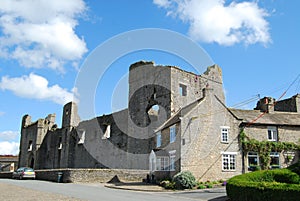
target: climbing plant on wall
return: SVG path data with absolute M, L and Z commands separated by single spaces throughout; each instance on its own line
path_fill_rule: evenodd
M 288 142 L 283 142 L 277 141 L 279 142 L 271 141 L 259 141 L 255 139 L 250 139 L 246 134 L 244 130 L 242 129 L 239 136 L 239 139 L 242 146 L 243 152 L 246 153 L 250 151 L 257 152 L 259 156 L 261 168 L 264 170 L 264 169 L 268 169 L 269 166 L 271 161 L 270 154 L 270 152 L 294 151 L 299 151 L 300 149 L 300 145 L 294 143 Z

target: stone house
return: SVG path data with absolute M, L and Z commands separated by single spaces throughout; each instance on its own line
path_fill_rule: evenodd
M 258 101 L 257 107 L 253 110 L 245 110 L 230 108 L 226 107 L 222 100 L 218 98 L 211 88 L 205 88 L 203 91 L 203 98 L 200 99 L 182 109 L 171 117 L 160 127 L 155 131 L 156 139 L 155 138 L 156 146 L 152 151 L 149 157 L 150 171 L 156 178 L 171 177 L 178 172 L 188 170 L 192 172 L 195 177 L 202 181 L 213 180 L 226 179 L 236 175 L 255 170 L 256 167 L 262 165 L 259 153 L 252 150 L 244 150 L 240 140 L 241 131 L 247 134 L 248 139 L 254 139 L 261 142 L 292 143 L 298 144 L 298 148 L 287 150 L 271 150 L 268 155 L 270 161 L 269 168 L 283 168 L 296 162 L 299 160 L 300 120 L 300 94 L 296 95 L 291 98 L 285 100 L 279 101 L 274 105 L 274 99 L 266 97 Z M 166 154 L 157 153 L 161 151 Z
M 259 139 L 265 129 L 268 137 L 268 128 L 272 129 L 273 135 L 275 127 L 280 137 L 275 139 L 285 141 L 298 142 L 300 135 L 299 108 L 300 104 L 298 96 L 277 103 L 274 108 L 274 112 L 269 111 L 257 121 L 248 125 L 255 117 L 260 115 L 266 106 L 262 101 L 255 110 L 240 110 L 226 107 L 223 89 L 222 70 L 216 65 L 207 68 L 206 72 L 200 75 L 185 71 L 175 66 L 164 66 L 156 65 L 152 62 L 141 61 L 131 65 L 129 71 L 129 83 L 128 108 L 121 111 L 87 120 L 81 121 L 78 115 L 78 109 L 76 104 L 72 102 L 65 105 L 63 111 L 61 129 L 55 123 L 55 114 L 51 114 L 44 118 L 32 123 L 30 115 L 25 115 L 22 120 L 19 166 L 30 166 L 36 169 L 81 168 L 139 169 L 144 170 L 150 170 L 150 174 L 157 179 L 175 174 L 184 170 L 190 170 L 199 180 L 209 180 L 226 179 L 232 176 L 248 171 L 248 160 L 253 161 L 252 155 L 243 151 L 239 138 L 242 127 L 249 136 Z M 280 159 L 280 166 L 284 167 L 287 163 Z M 294 160 L 298 160 L 298 153 L 293 153 Z M 286 153 L 279 153 L 280 158 Z M 293 120 L 289 120 L 292 115 Z

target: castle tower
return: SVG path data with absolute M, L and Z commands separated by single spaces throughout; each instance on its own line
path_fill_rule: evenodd
M 53 127 L 55 123 L 55 119 L 56 115 L 54 114 L 50 114 L 44 119 L 38 119 L 37 121 L 33 122 L 31 120 L 31 116 L 27 115 L 23 115 L 21 126 L 21 138 L 20 142 L 19 163 L 19 167 L 24 166 L 28 166 L 33 168 L 38 167 L 36 160 L 38 157 L 38 151 L 48 131 Z
M 133 169 L 147 169 L 148 167 L 147 157 L 153 147 L 149 139 L 153 137 L 153 131 L 165 121 L 182 108 L 195 101 L 203 96 L 202 90 L 208 86 L 214 90 L 214 94 L 217 95 L 220 100 L 224 100 L 224 96 L 222 82 L 222 73 L 220 68 L 216 65 L 209 67 L 205 73 L 200 75 L 185 71 L 175 66 L 167 66 L 155 65 L 154 62 L 149 62 L 141 61 L 131 65 L 129 75 L 129 94 L 128 107 L 129 111 L 128 126 L 128 147 L 129 159 L 131 162 Z M 155 106 L 157 111 L 152 111 Z M 155 119 L 153 114 L 158 114 Z
M 78 115 L 78 108 L 76 103 L 74 102 L 70 102 L 65 105 L 63 109 L 62 126 L 62 133 L 61 142 L 62 146 L 58 153 L 59 157 L 59 163 L 60 168 L 65 168 L 69 167 L 72 160 L 72 155 L 73 153 L 72 148 L 73 148 L 70 144 L 70 135 L 74 127 L 78 126 L 79 122 L 80 122 L 80 118 Z

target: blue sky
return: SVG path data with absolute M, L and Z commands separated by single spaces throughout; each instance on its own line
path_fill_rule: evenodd
M 105 1 L 73 0 L 65 1 L 55 0 L 49 1 L 43 0 L 34 2 L 27 0 L 0 0 L 0 154 L 16 154 L 18 150 L 21 118 L 25 114 L 30 114 L 34 120 L 45 117 L 50 113 L 57 113 L 57 124 L 61 125 L 62 106 L 72 99 L 76 89 L 74 83 L 82 65 L 96 47 L 115 36 L 135 29 L 160 28 L 177 32 L 189 38 L 202 47 L 217 65 L 222 67 L 227 106 L 233 106 L 246 100 L 253 99 L 253 101 L 240 107 L 250 109 L 255 107 L 258 93 L 261 97 L 268 96 L 278 98 L 284 93 L 299 74 L 300 33 L 299 12 L 300 2 L 296 0 L 225 1 L 221 0 L 117 0 Z M 187 70 L 191 70 L 191 66 L 184 60 L 168 53 L 154 50 L 146 50 L 131 53 L 114 61 L 99 84 L 95 96 L 95 106 L 96 116 L 111 112 L 113 91 L 120 80 L 126 81 L 126 75 L 130 64 L 140 60 L 152 60 L 159 64 L 179 66 Z M 282 98 L 287 98 L 300 92 L 300 82 L 298 78 Z M 118 109 L 126 106 L 126 90 L 122 90 L 117 101 Z

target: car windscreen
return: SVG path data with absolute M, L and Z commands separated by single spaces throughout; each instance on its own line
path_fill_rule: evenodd
M 33 172 L 35 170 L 31 169 L 25 169 L 25 172 Z

